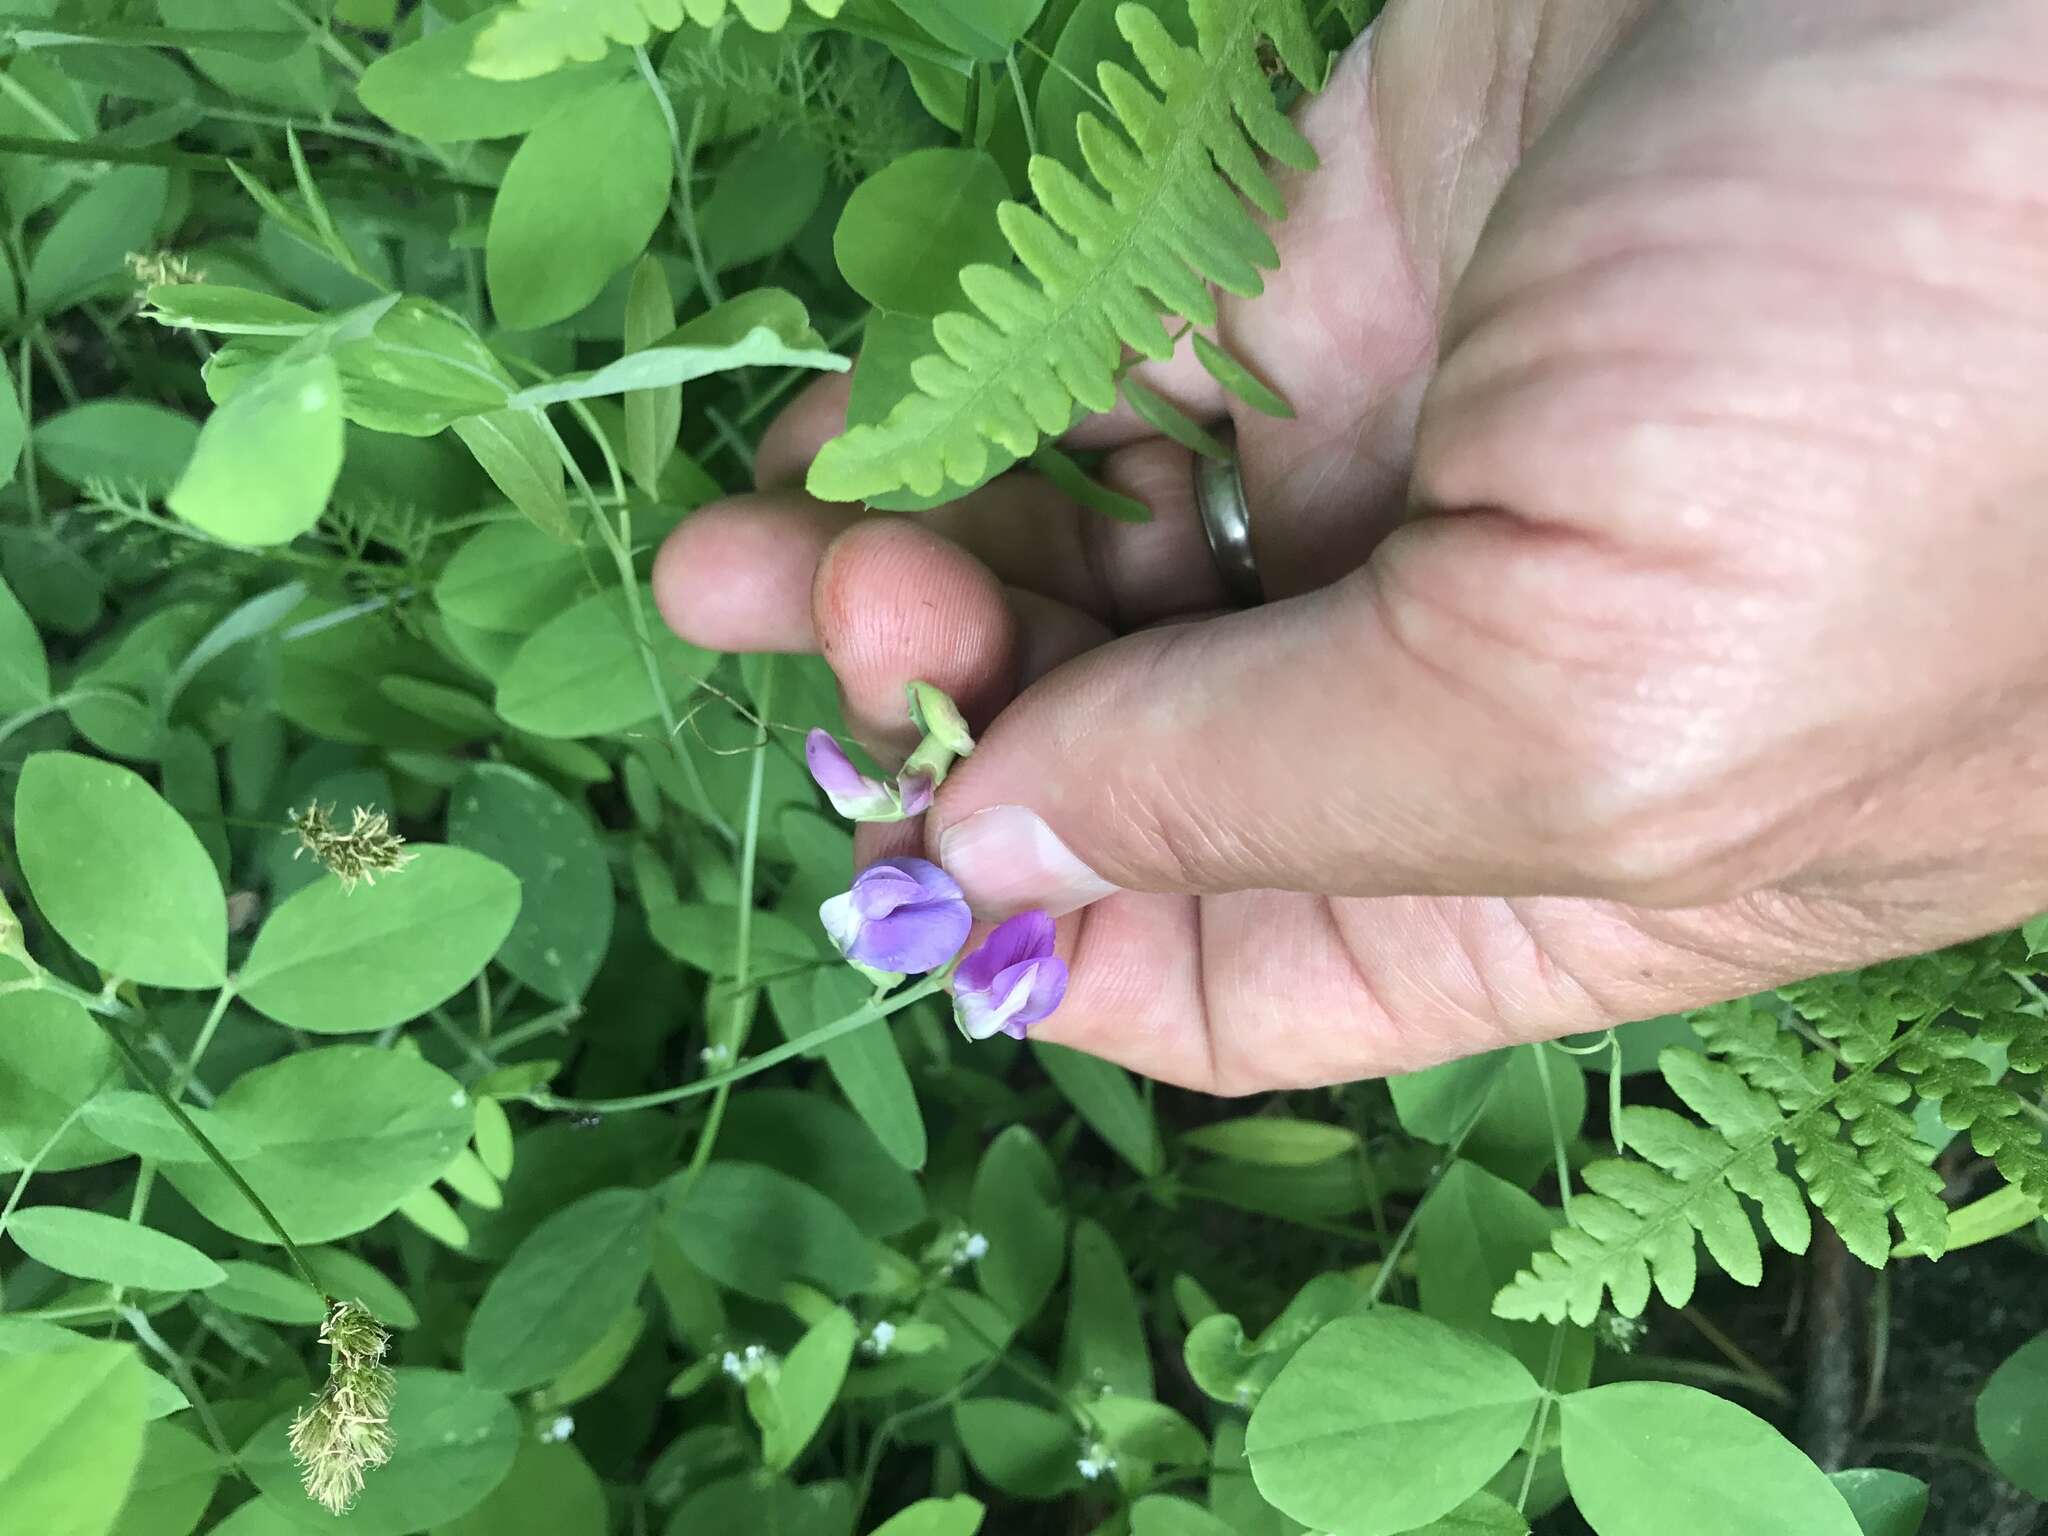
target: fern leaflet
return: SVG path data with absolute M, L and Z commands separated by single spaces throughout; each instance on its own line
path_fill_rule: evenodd
M 1263 38 L 1301 81 L 1320 82 L 1326 58 L 1299 0 L 1190 0 L 1199 44 L 1186 48 L 1143 5 L 1121 5 L 1115 19 L 1154 87 L 1114 64 L 1101 65 L 1097 79 L 1124 132 L 1083 113 L 1076 128 L 1094 186 L 1048 156 L 1033 157 L 1028 175 L 1039 209 L 1008 202 L 1000 209 L 1000 226 L 1027 275 L 980 264 L 963 270 L 960 284 L 979 313 L 947 312 L 933 323 L 938 352 L 913 367 L 914 390 L 879 424 L 856 427 L 824 448 L 811 470 L 809 489 L 826 500 L 857 500 L 903 489 L 930 496 L 947 483 L 976 486 L 990 470 L 992 442 L 1020 459 L 1071 425 L 1077 409 L 1110 410 L 1123 346 L 1152 359 L 1171 355 L 1163 314 L 1210 326 L 1217 316 L 1209 284 L 1242 296 L 1256 296 L 1278 253 L 1243 201 L 1276 220 L 1286 212 L 1279 190 L 1260 163 L 1259 152 L 1298 170 L 1315 166 L 1315 153 L 1277 105 L 1260 59 Z
M 2001 1084 L 1983 1058 L 1986 1047 L 2005 1047 L 2012 1072 L 2038 1073 L 2048 1066 L 2048 1020 L 2028 1004 L 2019 975 L 2025 949 L 2007 936 L 1705 1009 L 1690 1016 L 1708 1054 L 1674 1047 L 1658 1063 L 1670 1088 L 1703 1124 L 1667 1110 L 1633 1106 L 1620 1112 L 1625 1140 L 1638 1157 L 1597 1162 L 1584 1172 L 1590 1193 L 1574 1201 L 1572 1219 L 1495 1300 L 1496 1315 L 1509 1319 L 1591 1322 L 1607 1296 L 1618 1313 L 1635 1317 L 1647 1306 L 1652 1285 L 1674 1307 L 1690 1299 L 1696 1280 L 1695 1234 L 1730 1277 L 1750 1286 L 1761 1282 L 1761 1253 L 1744 1199 L 1754 1202 L 1775 1242 L 1802 1253 L 1810 1240 L 1809 1201 L 1858 1257 L 1876 1267 L 1892 1254 L 1895 1222 L 1902 1253 L 1939 1257 L 1947 1245 L 1947 1212 L 1931 1149 L 1917 1134 L 1909 1103 L 1916 1097 L 1937 1104 L 1948 1125 L 1966 1130 L 2013 1184 L 2048 1204 L 2048 1156 L 2015 1088 Z M 1980 1021 L 1975 1034 L 1949 1021 L 1958 1016 Z M 1812 1033 L 1818 1049 L 1802 1044 L 1794 1024 Z M 1795 1179 L 1781 1168 L 1779 1147 L 1787 1149 Z
M 487 78 L 510 81 L 540 77 L 574 62 L 596 62 L 615 44 L 642 46 L 656 33 L 675 30 L 687 20 L 706 26 L 718 23 L 732 9 L 759 31 L 776 32 L 787 26 L 793 14 L 793 0 L 519 0 L 479 35 L 469 66 L 470 72 Z M 803 0 L 815 15 L 836 17 L 845 0 Z

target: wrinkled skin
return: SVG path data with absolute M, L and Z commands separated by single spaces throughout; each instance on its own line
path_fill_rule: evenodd
M 1225 1093 L 1347 1080 L 1656 1014 L 1998 929 L 2048 905 L 2048 262 L 2048 13 L 2034 0 L 1398 0 L 1302 115 L 1325 169 L 1292 182 L 1281 269 L 1261 300 L 1224 306 L 1223 339 L 1301 409 L 1293 423 L 1234 412 L 1268 605 L 1228 616 L 1193 510 L 1189 455 L 1119 417 L 1084 424 L 1079 441 L 1118 446 L 1106 478 L 1155 509 L 1150 526 L 1110 526 L 1020 475 L 923 519 L 860 519 L 801 494 L 802 465 L 841 420 L 843 384 L 817 386 L 774 427 L 759 457 L 761 493 L 704 510 L 677 531 L 657 570 L 663 611 L 688 639 L 726 649 L 822 650 L 839 675 L 853 726 L 882 753 L 903 753 L 902 685 L 923 675 L 959 694 L 984 743 L 947 783 L 924 827 L 865 832 L 864 857 L 916 848 L 945 858 L 984 913 L 1091 893 L 950 832 L 989 805 L 1026 805 L 1117 891 L 1061 922 L 1073 989 L 1041 1033 L 1166 1080 Z M 1225 404 L 1185 362 L 1153 377 L 1195 415 L 1220 420 Z

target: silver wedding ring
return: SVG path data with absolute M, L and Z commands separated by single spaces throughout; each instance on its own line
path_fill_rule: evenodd
M 1264 599 L 1251 539 L 1250 515 L 1233 436 L 1219 432 L 1218 436 L 1232 451 L 1228 460 L 1218 461 L 1200 453 L 1194 457 L 1195 501 L 1216 568 L 1232 601 L 1242 607 L 1258 606 Z

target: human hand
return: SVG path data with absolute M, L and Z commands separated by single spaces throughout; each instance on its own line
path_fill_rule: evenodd
M 2048 310 L 2047 13 L 2029 2 L 1652 5 L 1633 0 L 1398 0 L 1303 118 L 1325 169 L 1293 183 L 1280 270 L 1263 299 L 1224 308 L 1222 339 L 1301 408 L 1299 421 L 1236 423 L 1267 606 L 1188 623 L 1226 600 L 1195 518 L 1189 456 L 1116 417 L 1083 425 L 1083 440 L 1116 447 L 1105 478 L 1154 508 L 1149 526 L 1108 526 L 1019 475 L 920 520 L 862 519 L 788 488 L 843 416 L 843 386 L 817 388 L 774 427 L 760 453 L 761 494 L 700 511 L 675 534 L 656 573 L 663 609 L 687 639 L 728 650 L 820 649 L 839 675 L 852 728 L 882 755 L 903 752 L 902 686 L 921 675 L 956 693 L 984 737 L 946 785 L 920 836 L 990 916 L 1036 904 L 1062 911 L 1069 1000 L 1039 1032 L 1164 1079 L 1223 1092 L 1346 1080 L 1642 1017 L 1993 930 L 2048 905 L 2048 609 L 2032 590 L 2048 548 Z M 1194 415 L 1217 420 L 1225 406 L 1187 368 L 1152 377 Z M 866 828 L 863 856 L 914 850 L 919 831 Z

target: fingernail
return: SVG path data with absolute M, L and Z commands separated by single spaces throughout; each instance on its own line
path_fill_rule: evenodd
M 1040 908 L 1057 918 L 1114 893 L 1118 889 L 1081 861 L 1037 814 L 1020 806 L 995 806 L 972 815 L 945 830 L 939 838 L 939 862 L 959 882 L 978 916 L 999 920 L 1029 909 Z

